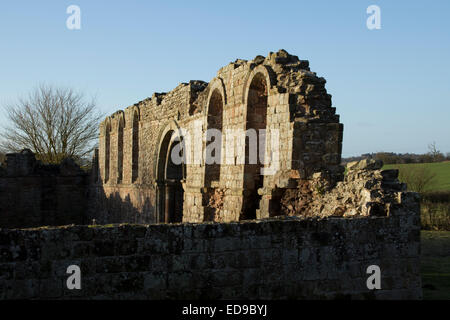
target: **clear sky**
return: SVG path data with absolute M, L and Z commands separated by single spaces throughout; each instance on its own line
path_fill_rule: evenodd
M 15 1 L 0 2 L 0 104 L 11 103 L 41 83 L 73 87 L 97 98 L 98 105 L 105 114 L 113 113 L 158 92 L 169 91 L 182 82 L 196 79 L 210 81 L 221 67 L 238 58 L 249 59 L 282 49 L 309 61 L 311 69 L 327 79 L 327 88 L 344 125 L 343 157 L 381 151 L 425 153 L 428 144 L 434 141 L 441 151 L 450 153 L 450 0 L 417 1 L 383 0 L 325 1 L 236 1 L 232 0 L 214 1 L 139 1 L 135 0 L 119 1 L 80 0 L 64 1 Z M 69 30 L 66 26 L 67 15 L 66 10 L 69 5 L 78 5 L 81 10 L 81 30 Z M 379 5 L 381 12 L 381 30 L 369 30 L 366 25 L 368 5 Z M 0 125 L 5 125 L 3 114 Z

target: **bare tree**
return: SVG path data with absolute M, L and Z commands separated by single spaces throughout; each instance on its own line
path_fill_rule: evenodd
M 2 149 L 9 152 L 17 152 L 25 148 L 32 150 L 40 160 L 46 163 L 58 163 L 66 157 L 80 159 L 91 153 L 94 147 L 94 142 L 98 136 L 98 126 L 102 116 L 96 109 L 95 100 L 87 101 L 83 95 L 69 88 L 57 88 L 50 86 L 40 85 L 24 99 L 20 99 L 17 103 L 5 107 L 6 117 L 10 121 L 10 126 L 4 129 L 0 134 L 2 139 L 1 144 Z
M 425 191 L 434 181 L 436 177 L 435 173 L 431 172 L 431 170 L 424 165 L 408 165 L 399 169 L 399 180 L 407 184 L 408 190 L 417 192 L 421 193 Z
M 434 141 L 428 145 L 429 152 L 427 153 L 432 157 L 432 161 L 435 162 L 439 162 L 444 160 L 445 158 L 443 154 L 437 149 L 436 144 Z

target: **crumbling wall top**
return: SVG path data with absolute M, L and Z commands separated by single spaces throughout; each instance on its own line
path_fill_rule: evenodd
M 18 153 L 10 153 L 6 155 L 6 161 L 0 172 L 0 176 L 7 177 L 21 177 L 25 176 L 50 175 L 73 176 L 87 175 L 88 173 L 82 170 L 80 166 L 72 159 L 68 158 L 64 159 L 60 164 L 44 164 L 40 161 L 36 159 L 35 155 L 30 149 L 25 149 Z

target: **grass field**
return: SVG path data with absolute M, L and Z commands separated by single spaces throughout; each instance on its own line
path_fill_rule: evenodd
M 425 166 L 432 172 L 436 174 L 435 178 L 430 185 L 424 191 L 450 191 L 450 160 L 445 162 L 434 163 L 414 164 L 393 164 L 385 165 L 382 169 L 398 169 L 411 168 L 415 166 Z
M 445 162 L 417 164 L 395 164 L 385 165 L 382 169 L 391 169 L 395 168 L 400 170 L 399 180 L 403 175 L 404 182 L 408 183 L 408 187 L 412 186 L 410 190 L 417 191 L 419 186 L 417 182 L 421 181 L 420 174 L 421 170 L 412 171 L 416 167 L 425 167 L 430 172 L 435 174 L 433 180 L 423 189 L 421 205 L 421 219 L 422 229 L 427 230 L 445 230 L 450 231 L 450 161 Z M 415 177 L 413 172 L 417 172 Z
M 425 300 L 450 300 L 450 231 L 422 231 L 421 236 L 421 271 L 423 291 L 423 296 Z M 450 162 L 441 162 L 439 163 L 411 164 L 399 164 L 385 165 L 382 169 L 408 169 L 414 166 L 425 166 L 432 172 L 436 174 L 435 178 L 429 186 L 425 190 L 426 192 L 445 191 L 450 191 Z M 424 225 L 424 218 L 428 218 L 428 211 L 436 206 L 443 206 L 442 210 L 435 210 L 436 219 L 440 217 L 439 214 L 443 214 L 448 203 L 431 204 L 424 202 L 422 205 L 422 225 Z M 448 212 L 445 218 L 448 219 Z M 433 226 L 436 222 L 431 224 Z
M 450 300 L 450 231 L 422 231 L 421 236 L 421 270 L 423 291 L 424 299 L 429 300 L 429 299 Z

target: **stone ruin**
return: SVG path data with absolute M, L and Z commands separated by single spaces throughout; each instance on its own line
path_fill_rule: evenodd
M 81 225 L 18 230 L 0 229 L 0 299 L 48 298 L 143 299 L 420 299 L 422 295 L 419 265 L 420 253 L 420 208 L 418 194 L 406 191 L 405 185 L 399 182 L 397 170 L 382 170 L 382 162 L 365 160 L 341 166 L 342 127 L 325 87 L 326 80 L 310 70 L 308 62 L 281 50 L 266 57 L 258 56 L 250 61 L 238 60 L 220 69 L 212 82 L 194 81 L 181 84 L 168 93 L 159 93 L 106 118 L 100 125 L 99 149 L 95 154 L 92 175 L 88 180 L 72 181 L 84 191 L 85 198 L 73 201 L 88 204 Z M 8 158 L 6 170 L 0 167 L 0 195 L 11 188 L 8 197 L 27 189 L 26 171 L 19 179 L 23 168 L 35 168 L 27 154 Z M 65 286 L 67 266 L 80 265 L 84 279 L 82 290 L 68 290 Z M 375 290 L 367 286 L 370 266 L 378 266 L 381 271 L 381 287 Z M 14 188 L 3 179 L 15 181 Z M 96 221 L 97 225 L 85 225 L 87 221 Z M 5 219 L 0 226 L 8 229 Z M 19 216 L 26 217 L 26 209 Z
M 220 69 L 210 83 L 196 81 L 184 82 L 169 93 L 156 93 L 151 97 L 106 118 L 100 125 L 99 174 L 98 189 L 105 198 L 123 199 L 135 212 L 131 219 L 124 208 L 119 215 L 104 209 L 108 205 L 102 205 L 104 215 L 99 219 L 104 221 L 152 223 L 189 222 L 226 222 L 282 216 L 349 216 L 388 215 L 391 206 L 404 188 L 398 183 L 395 171 L 373 172 L 366 171 L 381 169 L 382 163 L 366 162 L 351 165 L 344 180 L 344 167 L 340 166 L 342 145 L 343 127 L 331 103 L 331 96 L 325 89 L 326 80 L 310 70 L 308 62 L 281 50 L 266 57 L 258 56 L 250 61 L 239 59 Z M 171 156 L 180 143 L 184 149 L 184 158 L 176 164 Z M 205 161 L 209 148 L 214 142 L 217 151 L 215 164 Z M 258 161 L 250 163 L 252 143 L 257 145 Z M 218 138 L 211 138 L 208 133 L 211 128 L 222 133 Z M 252 141 L 252 129 L 258 136 Z M 118 211 L 117 204 L 112 211 Z
M 276 53 L 270 53 L 267 58 L 258 55 L 253 61 L 238 60 L 220 69 L 214 79 L 209 83 L 198 81 L 184 82 L 169 93 L 156 93 L 151 97 L 114 114 L 103 121 L 100 128 L 99 164 L 102 190 L 107 197 L 114 195 L 130 201 L 141 212 L 136 222 L 191 222 L 220 221 L 225 222 L 266 218 L 283 214 L 285 210 L 279 203 L 286 194 L 298 189 L 301 184 L 319 171 L 325 174 L 331 187 L 343 177 L 343 169 L 340 165 L 343 127 L 331 104 L 331 97 L 325 89 L 325 79 L 310 71 L 308 62 L 281 50 Z M 184 132 L 190 134 L 192 143 L 186 147 L 186 155 L 195 161 L 174 164 L 169 156 Z M 208 144 L 212 143 L 206 133 L 208 129 L 216 129 L 222 133 L 220 140 L 214 141 L 219 147 L 218 163 L 208 164 L 204 162 Z M 278 144 L 276 169 L 270 174 L 262 175 L 260 169 L 274 167 L 270 160 L 274 156 L 270 136 L 275 130 L 278 135 Z M 250 164 L 250 136 L 244 134 L 253 128 L 256 133 L 259 159 L 256 163 Z M 150 205 L 144 208 L 144 198 Z M 248 161 L 239 161 L 241 157 Z
M 71 159 L 64 159 L 60 165 L 49 165 L 41 163 L 29 149 L 25 149 L 18 153 L 7 154 L 5 164 L 0 167 L 0 228 L 21 228 L 36 227 L 48 225 L 86 224 L 86 212 L 88 208 L 87 197 L 88 186 L 91 181 L 88 172 L 84 171 Z

